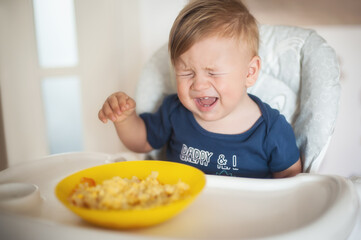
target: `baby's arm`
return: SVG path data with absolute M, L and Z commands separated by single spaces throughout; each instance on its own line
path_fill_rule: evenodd
M 124 93 L 122 92 L 118 92 L 109 96 L 101 109 L 98 114 L 99 119 L 104 123 L 110 120 L 114 123 L 117 133 L 120 139 L 127 148 L 132 151 L 141 153 L 145 153 L 153 150 L 147 140 L 146 127 L 144 121 L 136 114 L 135 109 L 136 104 L 134 100 Z
M 299 160 L 287 169 L 283 171 L 279 172 L 277 172 L 273 173 L 273 177 L 276 178 L 282 178 L 291 177 L 296 175 L 302 172 L 302 164 L 300 159 L 297 159 Z

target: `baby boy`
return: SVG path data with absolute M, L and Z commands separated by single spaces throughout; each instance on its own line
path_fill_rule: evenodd
M 258 55 L 259 35 L 256 21 L 240 0 L 191 0 L 179 14 L 174 23 L 169 36 L 169 51 L 172 64 L 176 73 L 177 93 L 166 97 L 157 112 L 137 115 L 135 111 L 136 102 L 123 92 L 117 92 L 108 97 L 99 113 L 99 119 L 105 123 L 109 120 L 113 122 L 120 139 L 126 147 L 133 151 L 144 153 L 167 146 L 167 160 L 187 164 L 198 168 L 207 174 L 262 178 L 278 178 L 294 176 L 302 171 L 299 151 L 296 145 L 295 137 L 291 126 L 281 114 L 255 96 L 247 93 L 247 89 L 256 83 L 261 65 L 261 60 Z

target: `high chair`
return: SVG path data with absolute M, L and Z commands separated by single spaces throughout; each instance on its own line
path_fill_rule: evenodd
M 300 150 L 304 172 L 317 172 L 322 161 L 334 130 L 340 94 L 340 72 L 336 54 L 332 48 L 315 31 L 297 27 L 260 25 L 260 45 L 259 54 L 262 61 L 260 75 L 255 85 L 249 91 L 274 108 L 278 109 L 286 118 L 293 128 L 295 133 L 297 144 Z M 137 112 L 153 112 L 158 108 L 164 96 L 176 92 L 175 76 L 170 61 L 166 44 L 155 53 L 146 65 L 139 80 L 135 98 L 137 105 Z M 150 157 L 156 159 L 164 159 L 164 151 L 158 151 L 151 152 Z
M 216 176 L 207 176 L 207 186 L 219 186 L 219 191 L 229 188 L 230 182 L 243 187 L 238 190 L 243 197 L 235 200 L 247 205 L 260 198 L 267 198 L 270 191 L 274 194 L 279 193 L 277 187 L 294 182 L 300 185 L 281 187 L 286 195 L 293 196 L 276 208 L 281 210 L 283 205 L 290 205 L 297 198 L 300 202 L 295 212 L 293 210 L 275 218 L 282 219 L 287 216 L 292 215 L 299 220 L 305 220 L 304 227 L 296 228 L 287 225 L 284 230 L 290 234 L 269 236 L 259 239 L 302 239 L 306 238 L 315 239 L 359 239 L 361 232 L 361 212 L 359 208 L 361 200 L 361 178 L 355 178 L 351 181 L 340 176 L 324 176 L 316 174 L 322 162 L 334 130 L 338 110 L 340 94 L 340 70 L 335 51 L 313 30 L 290 26 L 280 26 L 260 25 L 260 45 L 259 54 L 262 60 L 260 73 L 256 84 L 247 91 L 257 96 L 262 100 L 280 111 L 292 126 L 296 137 L 297 146 L 300 150 L 303 167 L 303 172 L 309 174 L 300 174 L 294 178 L 273 181 L 241 179 Z M 137 113 L 152 112 L 157 110 L 165 96 L 176 92 L 176 86 L 175 75 L 169 59 L 167 45 L 163 45 L 151 58 L 145 66 L 138 83 L 135 99 L 137 103 Z M 151 152 L 146 159 L 165 159 L 165 148 Z M 325 185 L 336 181 L 340 181 L 335 192 Z M 267 213 L 274 210 L 268 209 L 260 213 L 260 219 L 266 219 Z M 258 198 L 247 201 L 247 196 L 252 195 L 255 191 L 259 194 Z M 313 219 L 309 218 L 308 211 L 319 212 L 318 216 Z M 316 203 L 315 200 L 323 198 L 330 203 L 325 205 Z M 246 224 L 250 224 L 249 229 L 259 225 L 250 223 L 247 219 Z M 326 188 L 330 190 L 327 194 L 321 194 Z M 301 189 L 309 184 L 310 188 L 306 187 L 310 192 Z M 237 199 L 237 196 L 229 196 L 230 199 Z M 319 177 L 325 178 L 321 181 L 315 179 Z M 223 219 L 222 215 L 213 217 Z M 248 211 L 246 206 L 242 211 Z M 349 226 L 344 225 L 347 220 Z M 334 195 L 337 191 L 338 196 Z

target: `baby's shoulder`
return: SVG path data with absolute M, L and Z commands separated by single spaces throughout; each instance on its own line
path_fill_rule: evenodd
M 278 120 L 283 121 L 282 119 L 282 115 L 280 114 L 279 110 L 276 109 L 271 107 L 268 103 L 264 102 L 259 98 L 257 96 L 253 95 L 250 94 L 250 97 L 256 102 L 260 109 L 264 120 L 268 126 L 272 126 L 275 122 L 280 121 Z M 281 120 L 280 118 L 281 116 Z
M 183 106 L 180 101 L 177 94 L 171 94 L 167 96 L 166 96 L 163 101 L 161 108 L 165 111 L 170 115 L 178 112 L 181 110 Z
M 273 136 L 277 138 L 286 135 L 293 134 L 293 130 L 291 124 L 286 120 L 285 116 L 280 113 L 280 111 L 272 107 L 266 103 L 262 103 L 264 104 L 262 112 L 262 115 L 266 125 L 266 131 L 268 136 Z

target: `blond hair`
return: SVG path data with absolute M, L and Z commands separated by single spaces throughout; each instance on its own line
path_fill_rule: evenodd
M 240 0 L 192 0 L 182 10 L 177 17 L 170 32 L 168 47 L 172 64 L 174 65 L 179 57 L 193 46 L 193 44 L 205 37 L 216 35 L 223 37 L 233 37 L 239 40 L 245 41 L 254 56 L 258 55 L 259 37 L 258 28 L 256 20 Z

